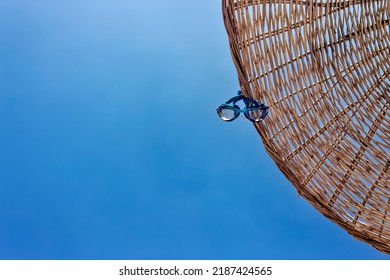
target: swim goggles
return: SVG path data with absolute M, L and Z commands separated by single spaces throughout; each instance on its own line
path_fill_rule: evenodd
M 244 114 L 246 118 L 253 122 L 260 122 L 267 116 L 269 107 L 255 100 L 242 96 L 241 91 L 238 91 L 238 95 L 230 99 L 225 103 L 221 105 L 216 109 L 219 116 L 223 121 L 229 122 L 234 120 L 238 117 L 240 113 Z M 242 109 L 237 105 L 235 103 L 241 100 L 244 102 L 246 108 Z

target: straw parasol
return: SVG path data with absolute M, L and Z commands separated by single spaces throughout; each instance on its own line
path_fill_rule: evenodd
M 389 116 L 390 108 L 390 0 L 377 1 L 368 0 L 222 0 L 224 20 L 229 39 L 232 57 L 237 70 L 241 89 L 245 96 L 261 101 L 270 107 L 268 116 L 262 123 L 254 123 L 267 152 L 298 192 L 320 212 L 356 238 L 370 244 L 380 251 L 390 254 L 390 120 Z

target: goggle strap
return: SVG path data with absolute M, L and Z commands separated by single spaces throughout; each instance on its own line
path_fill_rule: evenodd
M 236 96 L 228 100 L 225 104 L 233 103 L 234 104 L 244 98 L 242 95 L 238 95 L 240 96 Z
M 248 105 L 252 104 L 256 106 L 259 106 L 258 102 L 252 99 L 244 97 L 245 96 L 240 95 L 238 96 L 236 96 L 230 99 L 226 102 L 225 103 L 225 104 L 229 104 L 231 103 L 235 104 L 237 102 L 241 100 L 243 100 L 243 101 L 246 105 L 250 104 Z

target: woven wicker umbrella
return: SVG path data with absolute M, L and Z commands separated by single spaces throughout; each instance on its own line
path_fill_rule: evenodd
M 223 0 L 223 15 L 233 57 L 243 95 L 261 101 L 270 107 L 268 116 L 262 123 L 254 123 L 267 152 L 301 195 L 326 217 L 339 225 L 356 238 L 369 243 L 380 251 L 390 254 L 390 120 L 389 116 L 390 108 L 390 0 L 377 1 L 371 0 Z

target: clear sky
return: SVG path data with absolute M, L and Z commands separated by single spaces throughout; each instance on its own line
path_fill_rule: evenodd
M 221 14 L 220 0 L 183 1 L 90 0 L 11 0 L 1 0 L 0 8 L 0 259 L 390 259 L 370 246 L 355 239 L 320 214 L 299 196 L 265 152 L 258 135 L 251 123 L 240 118 L 231 123 L 221 122 L 214 108 L 234 95 L 238 89 L 236 74 L 230 55 Z

